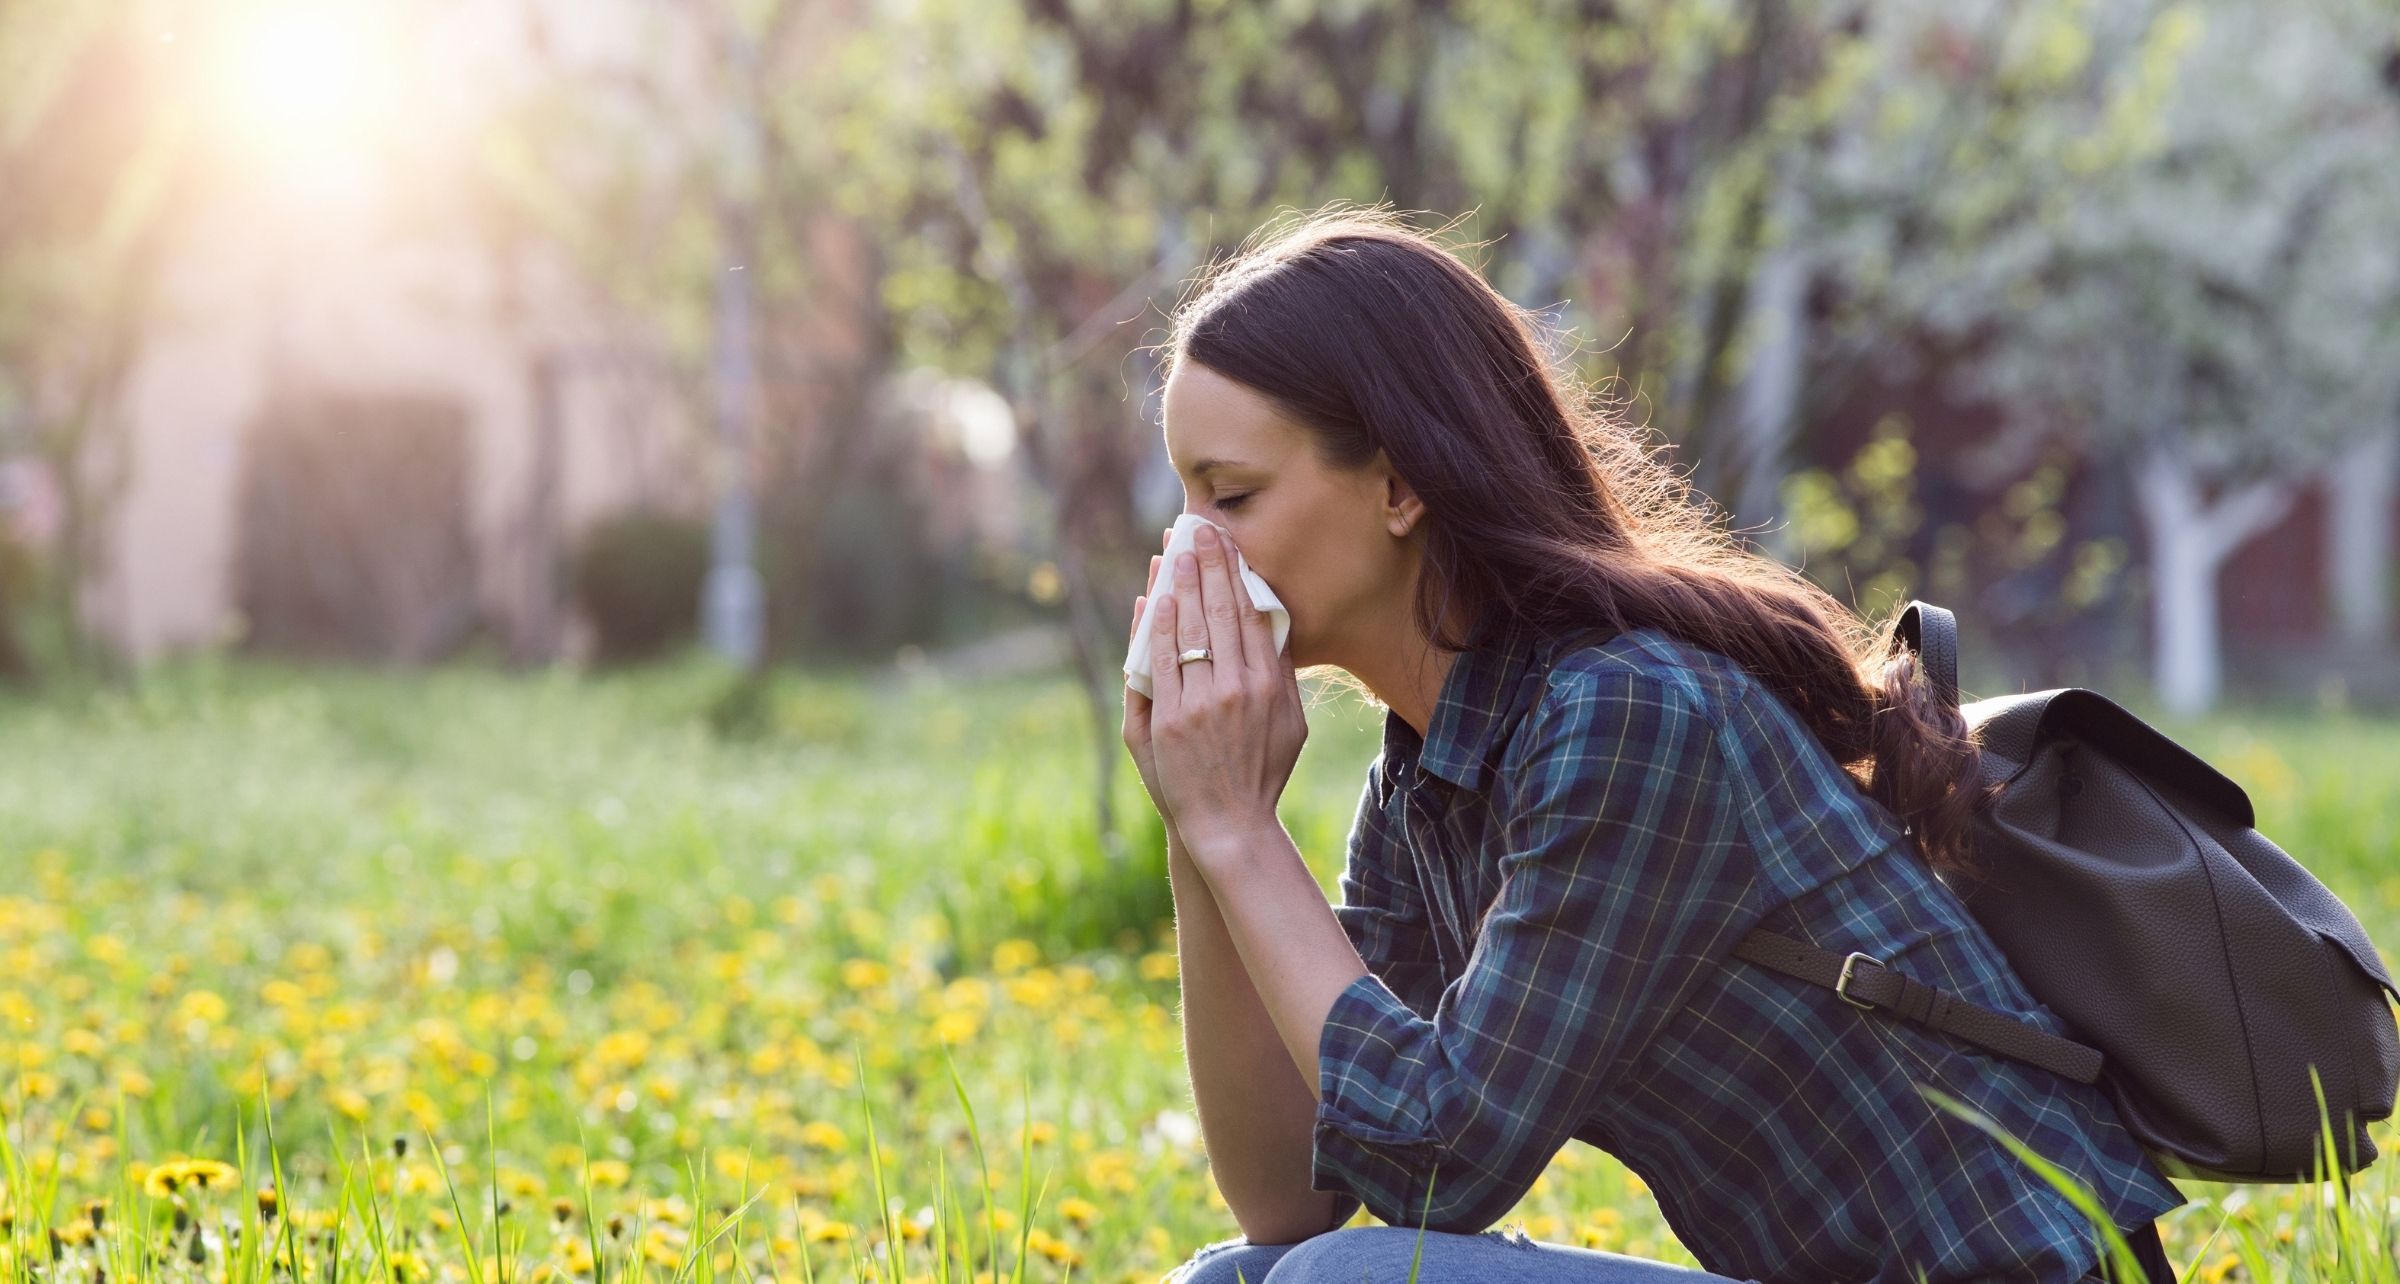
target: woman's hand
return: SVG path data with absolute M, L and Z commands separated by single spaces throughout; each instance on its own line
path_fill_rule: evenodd
M 1173 821 L 1160 790 L 1151 743 L 1150 726 L 1153 701 L 1128 684 L 1124 687 L 1125 709 L 1122 731 L 1124 741 L 1135 762 L 1139 776 L 1152 802 L 1172 832 Z M 1139 636 L 1140 624 L 1148 598 L 1146 593 L 1135 600 L 1129 645 Z M 1155 589 L 1162 557 L 1154 554 L 1150 559 L 1148 588 Z M 1162 533 L 1162 546 L 1172 538 L 1172 528 Z
M 1178 566 L 1163 568 L 1171 579 L 1171 595 L 1161 600 L 1153 640 L 1153 692 L 1139 718 L 1149 741 L 1151 794 L 1197 858 L 1217 845 L 1243 843 L 1252 835 L 1277 826 L 1276 807 L 1304 744 L 1307 727 L 1294 665 L 1274 647 L 1271 623 L 1237 582 L 1232 551 L 1213 524 L 1198 531 L 1195 554 L 1179 555 Z M 1212 659 L 1178 665 L 1177 653 L 1198 646 L 1212 649 Z M 1140 697 L 1128 689 L 1128 728 L 1136 721 L 1130 706 Z

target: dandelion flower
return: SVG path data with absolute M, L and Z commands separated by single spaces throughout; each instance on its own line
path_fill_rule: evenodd
M 805 1125 L 800 1131 L 800 1139 L 804 1144 L 816 1149 L 838 1152 L 848 1149 L 848 1139 L 841 1129 L 832 1123 L 820 1120 L 814 1120 Z

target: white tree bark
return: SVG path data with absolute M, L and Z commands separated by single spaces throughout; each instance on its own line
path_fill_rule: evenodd
M 1747 529 L 1766 528 L 1763 545 L 1772 555 L 1789 558 L 1788 527 L 1774 520 L 1780 515 L 1780 487 L 1785 474 L 1785 451 L 1797 421 L 1806 337 L 1805 301 L 1809 266 L 1793 239 L 1797 232 L 1787 223 L 1784 238 L 1764 252 L 1751 291 L 1749 357 L 1739 390 L 1739 407 L 1733 439 L 1736 494 L 1732 497 L 1734 525 Z
M 2218 614 L 2217 576 L 2227 556 L 2287 513 L 2299 489 L 2295 481 L 2278 477 L 2251 481 L 2214 500 L 2204 500 L 2198 470 L 2171 449 L 2151 447 L 2135 458 L 2134 481 L 2152 557 L 2151 572 L 2154 598 L 2153 671 L 2158 698 L 2169 711 L 2180 716 L 2197 716 L 2213 706 L 2221 688 L 2221 643 Z
M 1800 379 L 1807 349 L 1807 283 L 1810 279 L 1810 260 L 1799 245 L 1803 210 L 1797 185 L 1787 176 L 1777 184 L 1769 227 L 1775 240 L 1764 250 L 1750 287 L 1750 359 L 1742 373 L 1733 439 L 1733 523 L 1741 528 L 1764 528 L 1766 552 L 1789 558 L 1788 528 L 1775 519 L 1783 513 L 1783 459 L 1800 416 Z
M 2381 649 L 2393 644 L 2392 578 L 2394 553 L 2395 501 L 2400 498 L 2400 423 L 2366 435 L 2330 462 L 2323 473 L 2329 499 L 2325 531 L 2329 586 L 2338 640 L 2364 648 Z

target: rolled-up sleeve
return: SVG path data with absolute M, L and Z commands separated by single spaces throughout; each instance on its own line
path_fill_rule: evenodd
M 1399 865 L 1406 855 L 1385 809 L 1386 796 L 1380 759 L 1370 765 L 1368 778 L 1348 839 L 1346 864 L 1337 882 L 1342 902 L 1332 908 L 1337 919 L 1367 967 L 1383 979 L 1393 992 L 1421 1013 L 1429 1013 L 1441 990 L 1440 960 L 1432 939 L 1430 920 L 1412 876 Z
M 1379 978 L 1397 1000 L 1419 1014 L 1431 1013 L 1442 989 L 1439 955 L 1432 941 L 1430 921 L 1413 881 L 1395 868 L 1404 855 L 1386 808 L 1388 798 L 1381 757 L 1370 763 L 1366 784 L 1348 837 L 1346 864 L 1337 882 L 1342 902 L 1333 907 L 1335 916 L 1372 975 Z M 1363 1202 L 1349 1191 L 1339 1188 L 1328 1230 L 1340 1227 L 1352 1218 Z
M 1429 1018 L 1371 971 L 1336 996 L 1320 1036 L 1320 1098 L 1314 1124 L 1312 1189 L 1347 1192 L 1387 1224 L 1455 1233 L 1484 1231 L 1514 1207 L 1612 1080 L 1756 920 L 1757 877 L 1711 722 L 1692 696 L 1658 676 L 1627 670 L 1557 673 L 1501 764 L 1508 779 L 1494 831 L 1502 882 L 1462 973 L 1443 990 Z

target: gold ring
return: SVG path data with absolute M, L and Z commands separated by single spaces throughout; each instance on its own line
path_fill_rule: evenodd
M 1205 647 L 1185 649 L 1177 657 L 1178 667 L 1196 661 L 1213 659 L 1212 649 Z

